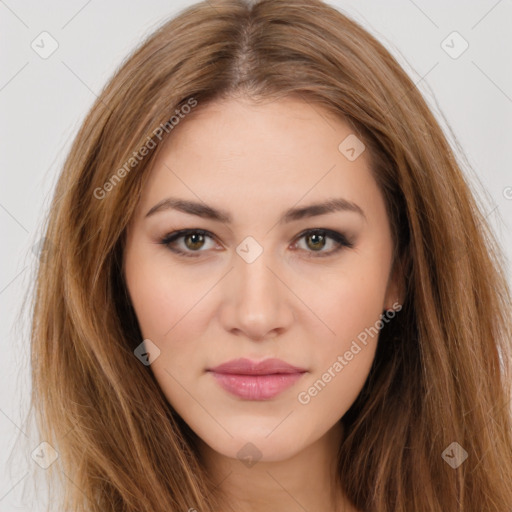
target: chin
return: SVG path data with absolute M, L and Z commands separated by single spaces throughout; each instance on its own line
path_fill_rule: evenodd
M 287 460 L 295 455 L 306 447 L 309 443 L 305 441 L 305 434 L 296 430 L 292 434 L 291 430 L 284 429 L 278 433 L 277 430 L 269 435 L 267 428 L 264 432 L 260 429 L 248 425 L 238 432 L 230 431 L 233 437 L 228 439 L 224 435 L 222 439 L 218 438 L 209 438 L 209 436 L 200 436 L 203 442 L 207 444 L 209 448 L 226 457 L 237 459 L 244 463 L 249 467 L 257 462 L 275 462 Z

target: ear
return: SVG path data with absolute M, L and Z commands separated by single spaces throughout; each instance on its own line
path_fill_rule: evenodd
M 384 310 L 390 310 L 394 309 L 393 304 L 397 303 L 402 305 L 405 299 L 405 281 L 404 266 L 400 258 L 396 258 L 395 262 L 389 276 L 384 303 Z

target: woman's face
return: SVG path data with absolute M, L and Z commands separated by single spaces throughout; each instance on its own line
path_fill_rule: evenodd
M 384 309 L 390 309 L 397 298 L 395 283 L 391 278 L 392 240 L 384 200 L 369 170 L 366 151 L 347 125 L 318 107 L 290 98 L 258 106 L 246 100 L 230 100 L 209 104 L 175 128 L 151 172 L 129 230 L 125 255 L 125 279 L 144 339 L 154 375 L 171 405 L 203 441 L 218 453 L 229 457 L 279 461 L 290 457 L 323 438 L 351 406 L 365 382 L 375 354 L 377 336 L 375 330 Z M 338 208 L 313 207 L 335 200 Z M 191 230 L 188 234 L 172 237 L 177 230 Z M 274 364 L 256 364 L 274 358 Z

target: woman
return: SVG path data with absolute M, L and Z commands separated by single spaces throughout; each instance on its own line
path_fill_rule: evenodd
M 60 456 L 49 468 L 63 479 L 63 509 L 79 511 L 232 511 L 307 510 L 387 512 L 504 511 L 512 509 L 512 450 L 510 396 L 510 298 L 497 245 L 440 128 L 411 80 L 381 44 L 354 22 L 320 1 L 264 0 L 251 5 L 241 0 L 197 3 L 160 28 L 129 58 L 109 83 L 85 120 L 63 169 L 48 220 L 46 237 L 53 251 L 39 269 L 32 335 L 33 403 L 43 438 Z

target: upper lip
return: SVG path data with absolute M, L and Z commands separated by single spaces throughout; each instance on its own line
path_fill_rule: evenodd
M 283 360 L 272 358 L 257 362 L 244 358 L 242 358 L 229 361 L 207 370 L 218 373 L 245 375 L 260 375 L 279 374 L 302 373 L 307 371 L 304 369 L 287 363 Z

